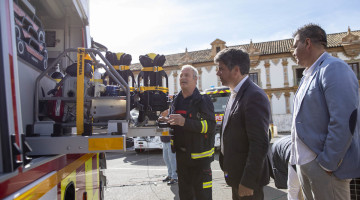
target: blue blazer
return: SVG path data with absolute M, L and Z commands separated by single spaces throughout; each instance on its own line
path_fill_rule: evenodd
M 354 178 L 360 177 L 360 142 L 359 123 L 360 119 L 359 112 L 359 83 L 357 78 L 352 70 L 347 63 L 326 53 L 325 55 L 315 63 L 315 67 L 310 78 L 310 82 L 302 100 L 300 104 L 300 108 L 295 120 L 295 128 L 300 139 L 317 155 L 316 160 L 323 167 L 332 171 L 335 176 L 341 179 Z

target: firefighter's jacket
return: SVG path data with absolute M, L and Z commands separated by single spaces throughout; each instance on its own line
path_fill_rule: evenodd
M 185 114 L 185 123 L 183 127 L 177 126 L 172 126 L 173 130 L 171 143 L 172 145 L 172 149 L 174 152 L 183 151 L 187 153 L 192 160 L 206 160 L 209 158 L 213 160 L 214 149 L 215 129 L 216 122 L 215 121 L 214 107 L 209 96 L 205 94 L 203 95 L 200 94 L 197 88 L 195 88 L 186 113 L 183 113 L 183 117 Z M 175 114 L 175 112 L 179 106 L 179 95 L 182 95 L 181 91 L 179 94 L 175 96 L 170 109 L 170 114 Z M 185 147 L 181 147 L 177 142 L 180 137 L 185 137 L 180 139 L 181 140 L 185 141 Z

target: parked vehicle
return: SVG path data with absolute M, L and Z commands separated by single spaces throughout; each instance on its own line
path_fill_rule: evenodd
M 130 108 L 142 109 L 142 116 L 147 122 L 153 120 L 155 114 L 168 105 L 164 104 L 157 106 L 157 102 L 149 101 L 149 97 L 167 103 L 168 86 L 159 88 L 161 76 L 147 76 L 151 74 L 164 73 L 159 65 L 165 62 L 164 55 L 161 63 L 152 63 L 152 56 L 147 58 L 151 66 L 144 67 L 142 80 L 145 84 L 140 88 L 129 87 L 129 82 L 125 81 L 131 74 L 129 67 L 124 65 L 122 58 L 132 58 L 127 54 L 116 54 L 112 64 L 102 53 L 108 50 L 102 45 L 93 41 L 89 33 L 89 1 L 57 0 L 38 1 L 18 0 L 0 0 L 0 136 L 0 199 L 59 199 L 63 200 L 84 199 L 102 199 L 106 178 L 102 172 L 106 165 L 105 152 L 125 152 L 127 146 L 133 145 L 132 137 L 160 136 L 169 134 L 169 129 L 157 127 L 156 125 L 143 123 L 143 127 L 131 127 Z M 105 85 L 99 72 L 103 68 L 114 83 Z M 156 82 L 156 86 L 147 84 Z M 136 92 L 138 98 L 134 98 Z
M 203 92 L 208 95 L 209 95 L 214 105 L 215 117 L 216 122 L 215 145 L 216 148 L 220 148 L 220 132 L 221 126 L 225 111 L 227 103 L 231 93 L 229 87 L 224 86 L 222 87 L 215 87 L 208 89 L 207 89 Z M 270 126 L 269 135 L 270 139 L 275 135 L 273 134 L 277 135 L 276 127 L 271 123 Z

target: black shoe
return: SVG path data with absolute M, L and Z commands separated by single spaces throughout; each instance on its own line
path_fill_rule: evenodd
M 169 177 L 168 175 L 164 180 L 163 178 L 163 182 L 169 182 L 171 179 L 170 175 Z
M 177 183 L 179 181 L 176 179 L 172 179 L 166 183 L 168 184 L 166 185 L 173 185 Z

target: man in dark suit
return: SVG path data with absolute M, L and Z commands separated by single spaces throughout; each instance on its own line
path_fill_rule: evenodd
M 213 60 L 218 66 L 218 70 L 217 74 L 220 78 L 223 85 L 229 86 L 232 93 L 229 99 L 222 124 L 220 165 L 224 173 L 227 184 L 232 187 L 232 195 L 234 200 L 253 199 L 264 199 L 263 187 L 269 183 L 269 169 L 267 157 L 267 153 L 269 146 L 269 139 L 268 135 L 270 116 L 270 106 L 268 98 L 264 91 L 251 81 L 248 77 L 250 66 L 249 54 L 239 49 L 233 48 L 228 48 L 219 52 Z

